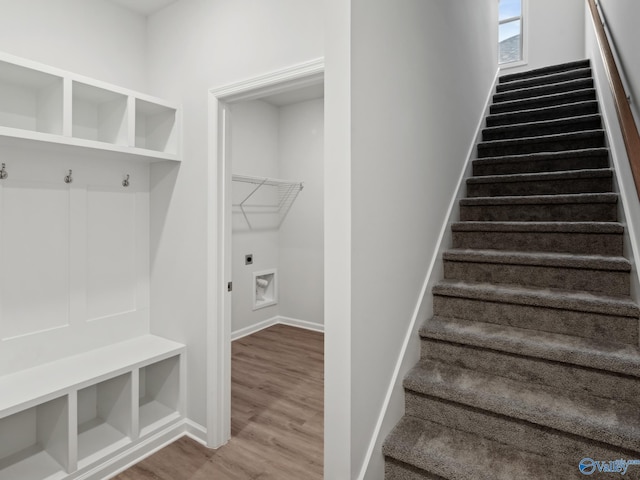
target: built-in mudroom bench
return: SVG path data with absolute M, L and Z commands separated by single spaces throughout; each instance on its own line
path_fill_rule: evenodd
M 184 344 L 154 334 L 150 302 L 152 257 L 158 241 L 151 232 L 151 164 L 162 162 L 177 166 L 180 162 L 181 112 L 177 105 L 137 92 L 5 54 L 0 54 L 0 480 L 101 479 L 134 457 L 141 445 L 157 446 L 160 435 L 182 431 L 184 420 L 186 351 Z

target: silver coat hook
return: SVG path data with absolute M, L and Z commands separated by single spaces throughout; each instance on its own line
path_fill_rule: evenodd
M 70 168 L 68 175 L 64 177 L 64 182 L 68 184 L 72 183 L 73 181 L 72 175 L 72 171 Z
M 127 174 L 125 179 L 123 180 L 122 185 L 124 187 L 128 187 L 130 184 L 129 180 L 130 176 L 131 175 Z
M 2 163 L 0 171 L 0 180 L 3 180 L 7 178 L 8 177 L 8 173 L 5 168 L 5 163 Z

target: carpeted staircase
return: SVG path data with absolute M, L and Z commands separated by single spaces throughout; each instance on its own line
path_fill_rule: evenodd
M 467 186 L 467 197 L 460 201 L 460 221 L 452 225 L 453 248 L 443 254 L 445 279 L 434 287 L 434 316 L 421 327 L 422 359 L 404 378 L 406 413 L 385 441 L 386 480 L 449 479 L 487 480 L 562 479 L 585 478 L 578 465 L 586 457 L 599 461 L 640 459 L 640 353 L 638 349 L 639 309 L 629 296 L 631 263 L 623 257 L 623 227 L 618 216 L 618 195 L 613 192 L 613 177 L 588 60 L 501 77 Z M 640 478 L 640 465 L 630 465 L 625 478 Z M 591 478 L 617 478 L 597 472 Z

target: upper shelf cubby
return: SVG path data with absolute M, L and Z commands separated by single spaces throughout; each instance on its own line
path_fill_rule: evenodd
M 63 78 L 58 76 L 6 62 L 0 60 L 0 126 L 31 131 L 61 135 L 63 128 Z
M 39 145 L 62 149 L 67 153 L 70 146 L 86 154 L 91 151 L 117 159 L 141 160 L 146 162 L 167 161 L 180 161 L 181 117 L 180 108 L 163 100 L 0 52 L 0 145 L 17 145 L 27 148 Z
M 174 154 L 178 151 L 177 150 L 176 117 L 176 109 L 139 99 L 135 100 L 135 147 Z
M 93 140 L 110 144 L 125 146 L 128 144 L 127 111 L 127 96 L 122 94 L 75 81 L 72 84 L 72 137 Z

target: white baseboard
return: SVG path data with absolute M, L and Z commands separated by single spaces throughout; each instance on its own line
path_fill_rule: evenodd
M 181 421 L 145 439 L 134 446 L 129 448 L 125 451 L 105 461 L 86 472 L 71 475 L 66 478 L 77 480 L 102 480 L 111 478 L 133 466 L 171 443 L 172 443 L 185 435 L 185 422 Z
M 287 317 L 279 316 L 277 323 L 290 326 L 318 332 L 324 333 L 324 325 L 312 322 Z
M 231 341 L 234 341 L 249 335 L 253 334 L 270 327 L 279 324 L 295 327 L 318 332 L 324 332 L 324 325 L 294 318 L 281 316 L 275 316 L 255 324 L 236 331 L 232 332 L 231 337 Z
M 185 419 L 185 434 L 190 438 L 204 446 L 208 448 L 207 441 L 207 432 L 206 428 L 201 425 L 194 422 L 189 419 Z
M 278 318 L 280 318 L 276 316 L 233 332 L 231 334 L 231 341 L 234 341 L 244 337 L 258 332 L 259 331 L 272 326 L 278 323 Z

